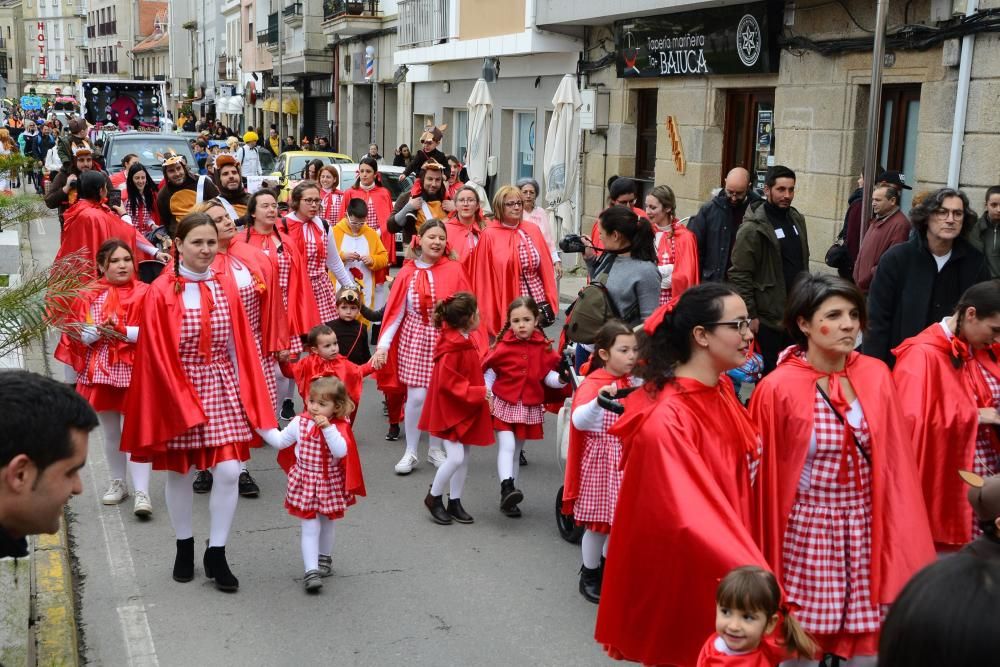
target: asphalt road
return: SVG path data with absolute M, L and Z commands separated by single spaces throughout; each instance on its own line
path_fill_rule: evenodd
M 595 665 L 609 663 L 592 637 L 596 608 L 577 593 L 579 548 L 560 539 L 555 524 L 555 495 L 563 480 L 556 453 L 554 419 L 549 415 L 546 440 L 527 444 L 528 465 L 521 473 L 524 517 L 512 520 L 499 513 L 494 447 L 474 448 L 463 503 L 476 520 L 473 525 L 435 526 L 422 502 L 435 470 L 425 461 L 408 477 L 394 475 L 393 466 L 403 451 L 403 442 L 387 443 L 379 395 L 372 381 L 367 381 L 356 428 L 368 492 L 337 524 L 334 571 L 318 596 L 303 592 L 298 522 L 283 510 L 285 478 L 271 449 L 255 450 L 249 467 L 262 489 L 259 499 L 240 499 L 227 551 L 230 565 L 242 584 L 237 594 L 220 593 L 204 575 L 200 562 L 208 527 L 208 495 L 195 496 L 196 579 L 182 585 L 171 580 L 175 544 L 163 497 L 164 475 L 154 474 L 152 483 L 153 519 L 142 523 L 131 514 L 131 497 L 118 507 L 99 504 L 108 479 L 101 434 L 95 431 L 84 476 L 84 495 L 71 500 L 71 537 L 75 546 L 84 659 L 94 665 L 559 665 Z M 31 224 L 33 257 L 42 266 L 52 260 L 58 244 L 58 224 L 54 217 Z M 57 378 L 63 369 L 52 361 Z

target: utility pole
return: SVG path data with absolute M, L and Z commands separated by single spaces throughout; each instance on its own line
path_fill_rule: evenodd
M 282 39 L 283 11 L 282 2 L 279 0 L 279 9 L 277 18 L 278 24 L 278 59 L 279 75 L 278 79 L 279 87 L 278 116 L 277 114 L 278 124 L 278 135 L 279 145 L 282 140 L 284 128 L 282 120 L 283 104 L 283 37 Z
M 863 240 L 872 211 L 872 195 L 877 175 L 878 163 L 879 120 L 881 108 L 882 76 L 885 41 L 885 31 L 890 0 L 878 0 L 876 11 L 876 21 L 872 60 L 872 71 L 865 150 L 864 177 L 860 234 Z

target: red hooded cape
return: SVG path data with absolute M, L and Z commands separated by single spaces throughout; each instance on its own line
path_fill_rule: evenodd
M 112 238 L 118 238 L 130 247 L 134 263 L 138 262 L 135 228 L 124 221 L 104 205 L 81 199 L 67 209 L 64 215 L 64 225 L 60 241 L 60 246 L 55 258 L 56 262 L 65 257 L 86 248 L 86 256 L 90 261 L 88 277 L 93 279 L 97 278 L 96 255 L 102 244 Z
M 345 439 L 347 446 L 347 455 L 339 460 L 339 465 L 343 467 L 345 478 L 345 488 L 347 492 L 356 496 L 366 496 L 366 491 L 357 443 L 350 424 L 346 418 L 332 419 L 331 424 L 335 425 L 341 435 Z M 277 455 L 277 462 L 287 474 L 296 463 L 295 447 L 291 446 L 279 451 Z M 299 416 L 312 422 L 312 416 L 303 411 Z M 353 498 L 348 501 L 348 505 L 354 504 Z
M 343 215 L 347 216 L 347 209 L 351 199 L 359 199 L 370 206 L 374 206 L 381 240 L 389 256 L 389 266 L 394 266 L 396 261 L 396 252 L 395 235 L 388 230 L 387 223 L 393 211 L 394 205 L 391 194 L 384 186 L 377 186 L 370 191 L 366 191 L 360 187 L 354 186 L 344 192 L 342 209 Z M 388 273 L 388 268 L 373 272 L 374 282 L 379 285 L 384 282 Z
M 964 368 L 955 368 L 952 362 L 952 346 L 938 322 L 916 335 L 905 340 L 892 351 L 897 360 L 892 373 L 899 397 L 905 425 L 913 446 L 934 541 L 942 545 L 961 546 L 972 539 L 972 511 L 967 499 L 967 487 L 956 472 L 961 469 L 972 470 L 978 430 L 978 408 L 976 396 Z M 989 359 L 985 354 L 978 358 Z
M 468 245 L 470 234 L 478 238 L 482 232 L 477 223 L 470 225 L 463 224 L 457 217 L 457 213 L 453 212 L 445 221 L 447 235 L 448 245 L 452 251 L 456 253 L 458 260 L 463 266 L 468 267 L 475 247 L 470 248 Z
M 878 359 L 851 352 L 844 371 L 859 400 L 871 433 L 872 482 L 871 571 L 870 575 L 871 599 L 875 604 L 890 604 L 915 572 L 932 561 L 935 555 L 907 431 L 899 413 L 899 402 L 888 367 Z M 814 422 L 814 400 L 817 380 L 825 376 L 793 352 L 785 356 L 774 371 L 758 384 L 751 399 L 750 412 L 764 439 L 763 453 L 754 492 L 756 512 L 754 527 L 755 538 L 779 582 L 783 582 L 783 548 L 787 522 L 797 495 L 798 484 L 807 455 Z
M 479 242 L 468 265 L 473 291 L 479 301 L 479 307 L 483 326 L 490 337 L 495 337 L 505 323 L 506 310 L 511 301 L 520 295 L 522 289 L 521 264 L 518 258 L 517 245 L 520 239 L 516 229 L 522 229 L 531 240 L 540 257 L 539 271 L 545 295 L 532 295 L 540 304 L 543 299 L 556 311 L 559 306 L 558 295 L 552 263 L 548 260 L 550 253 L 540 229 L 532 223 L 511 227 L 504 226 L 494 218 L 481 233 Z
M 465 445 L 491 445 L 494 441 L 491 413 L 486 398 L 486 388 L 481 367 L 481 359 L 474 342 L 449 326 L 443 325 L 434 354 L 434 365 L 425 403 L 418 426 L 420 430 Z
M 700 273 L 697 240 L 694 234 L 676 221 L 673 225 L 674 243 L 674 268 L 671 281 L 671 295 L 678 298 L 684 291 L 700 283 Z M 668 263 L 665 259 L 669 257 L 670 247 L 670 241 L 665 235 L 661 237 L 657 252 L 658 264 Z
M 282 243 L 281 251 L 291 257 L 291 263 L 287 299 L 287 312 L 288 330 L 290 335 L 306 335 L 312 327 L 320 323 L 319 311 L 308 275 L 308 271 L 305 257 L 298 250 L 298 246 L 290 236 L 285 234 L 276 226 L 273 233 L 278 235 Z M 250 228 L 246 232 L 238 234 L 230 243 L 230 252 L 242 252 L 237 246 L 245 243 L 260 251 L 270 242 L 270 235 L 263 235 Z M 271 265 L 276 285 L 279 270 L 277 254 L 273 251 L 264 255 Z
M 624 399 L 625 413 L 610 431 L 622 439 L 624 475 L 609 543 L 595 635 L 611 656 L 649 664 L 694 666 L 704 639 L 714 630 L 715 593 L 719 580 L 735 567 L 749 564 L 768 567 L 751 536 L 751 490 L 748 457 L 757 451 L 760 441 L 746 411 L 737 399 L 731 382 L 724 374 L 714 388 L 688 378 L 677 378 L 656 394 L 643 388 Z
M 127 394 L 124 412 L 126 416 L 122 436 L 123 450 L 148 455 L 166 451 L 166 442 L 193 427 L 207 421 L 200 399 L 188 379 L 179 359 L 180 326 L 184 312 L 183 295 L 175 290 L 177 278 L 174 273 L 163 272 L 149 287 L 140 322 L 141 334 L 137 342 L 131 384 Z M 235 284 L 230 276 L 218 275 L 218 281 L 228 301 L 231 317 L 233 338 L 238 365 L 239 385 L 247 417 L 254 428 L 276 428 L 277 424 L 251 331 Z
M 281 363 L 280 367 L 282 374 L 294 380 L 300 395 L 304 401 L 308 398 L 310 385 L 313 379 L 322 376 L 334 376 L 341 380 L 345 385 L 348 395 L 356 406 L 360 405 L 362 390 L 363 377 L 373 372 L 369 363 L 362 366 L 355 364 L 342 355 L 338 355 L 332 359 L 325 360 L 317 354 L 311 353 L 297 361 Z
M 133 275 L 132 279 L 123 285 L 113 285 L 102 277 L 77 296 L 71 307 L 70 323 L 89 323 L 100 325 L 107 319 L 114 319 L 116 323 L 114 329 L 124 336 L 126 326 L 139 326 L 144 300 L 150 286 L 138 280 Z M 79 373 L 83 372 L 88 348 L 79 338 L 78 332 L 68 333 L 64 330 L 54 353 L 56 359 L 72 367 Z M 130 364 L 133 363 L 135 344 L 122 340 L 107 341 L 120 361 Z M 96 299 L 109 290 L 114 290 L 115 297 L 110 294 L 104 305 L 104 316 L 99 322 L 93 322 L 90 313 L 91 306 Z
M 264 295 L 261 306 L 262 352 L 268 354 L 287 350 L 289 345 L 289 336 L 287 314 L 284 307 L 277 274 L 268 257 L 261 251 L 246 243 L 231 243 L 228 249 L 217 254 L 213 267 L 216 273 L 230 274 L 230 256 L 237 259 L 250 270 Z
M 442 300 L 460 291 L 472 292 L 469 281 L 461 264 L 457 261 L 442 257 L 428 269 L 432 273 L 436 301 Z M 407 260 L 397 274 L 392 284 L 383 315 L 383 323 L 387 324 L 395 321 L 398 316 L 404 312 L 407 295 L 410 285 L 419 270 L 413 260 Z M 398 329 L 390 347 L 387 363 L 378 371 L 377 380 L 379 388 L 384 391 L 400 391 L 406 388 L 398 381 L 398 349 L 399 333 Z M 477 329 L 470 337 L 480 354 L 484 356 L 487 345 L 481 329 Z M 382 333 L 386 332 L 383 326 Z

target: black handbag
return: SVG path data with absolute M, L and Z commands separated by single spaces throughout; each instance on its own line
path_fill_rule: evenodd
M 539 324 L 542 329 L 546 328 L 554 324 L 556 318 L 554 310 L 544 297 L 540 300 L 533 295 L 525 277 L 522 272 L 521 277 L 525 290 L 531 298 L 535 300 L 540 312 L 540 320 Z

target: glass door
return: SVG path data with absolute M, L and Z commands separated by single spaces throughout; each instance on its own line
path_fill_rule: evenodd
M 515 140 L 513 155 L 513 183 L 521 178 L 534 177 L 536 125 L 536 114 L 532 112 L 515 112 Z
M 750 172 L 752 188 L 762 192 L 767 169 L 772 165 L 775 146 L 774 119 L 774 89 L 736 90 L 728 92 L 727 99 L 722 166 L 720 184 L 730 170 L 736 167 L 744 167 Z
M 889 171 L 897 171 L 901 173 L 905 183 L 912 187 L 914 183 L 916 147 L 920 102 L 920 84 L 907 84 L 905 85 L 888 85 L 883 87 L 880 125 L 881 133 L 879 148 L 879 164 Z M 913 190 L 903 190 L 899 207 L 905 212 L 909 212 L 912 202 Z

